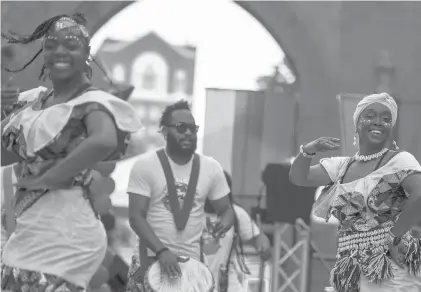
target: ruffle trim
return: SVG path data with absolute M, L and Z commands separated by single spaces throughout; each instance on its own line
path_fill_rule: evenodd
M 409 270 L 409 273 L 413 275 L 419 275 L 421 271 L 421 239 L 415 238 L 414 239 L 411 235 L 410 237 L 411 239 L 408 244 L 407 248 L 408 248 L 407 252 L 405 256 L 405 263 Z
M 356 250 L 354 253 L 340 256 L 331 272 L 330 279 L 330 283 L 336 292 L 360 292 L 360 277 L 363 275 L 368 278 L 369 282 L 379 283 L 384 280 L 390 279 L 394 277 L 392 261 L 386 252 L 376 253 L 364 258 L 359 257 Z M 405 264 L 408 268 L 409 275 L 419 275 L 421 268 L 421 240 L 408 236 L 407 252 L 405 256 Z
M 8 149 L 13 149 L 16 140 L 21 139 L 26 140 L 19 142 L 19 146 L 26 146 L 25 157 L 32 157 L 37 155 L 37 153 L 54 143 L 61 135 L 64 129 L 72 125 L 72 122 L 76 120 L 82 120 L 88 113 L 98 110 L 106 111 L 113 119 L 118 131 L 118 138 L 124 140 L 127 138 L 127 134 L 136 132 L 143 129 L 143 125 L 137 117 L 133 107 L 120 100 L 111 100 L 97 101 L 87 97 L 86 101 L 75 105 L 67 104 L 60 105 L 55 108 L 54 107 L 44 110 L 46 111 L 53 110 L 45 113 L 44 121 L 41 121 L 36 134 L 33 136 L 41 140 L 35 141 L 25 141 L 29 138 L 23 132 L 22 125 L 20 125 L 21 118 L 19 117 L 20 113 L 15 116 L 6 127 L 2 139 L 3 145 Z M 51 115 L 58 123 L 48 125 Z M 61 122 L 57 119 L 61 117 Z M 119 145 L 122 143 L 119 140 Z
M 118 132 L 118 140 L 124 140 L 122 141 L 118 141 L 119 145 L 125 142 L 126 134 L 130 133 L 126 130 L 124 130 L 119 127 L 115 117 L 105 106 L 100 103 L 94 102 L 89 102 L 91 103 L 86 103 L 78 105 L 73 108 L 69 118 L 67 122 L 59 133 L 55 135 L 52 139 L 46 140 L 45 144 L 41 145 L 35 150 L 35 154 L 50 146 L 62 136 L 63 130 L 70 126 L 71 128 L 73 121 L 81 121 L 89 114 L 95 111 L 103 111 L 110 115 L 113 119 L 115 125 L 116 125 Z
M 392 173 L 383 175 L 372 189 L 367 198 L 383 193 L 393 190 L 397 190 L 400 185 L 404 179 L 413 174 L 417 173 L 421 173 L 421 168 L 415 167 L 414 168 L 402 169 Z M 328 222 L 332 214 L 332 210 L 331 206 L 333 201 L 336 197 L 348 192 L 338 193 L 338 184 L 339 183 L 335 182 L 324 187 L 321 192 L 319 196 L 313 206 L 312 213 L 316 216 Z M 376 212 L 373 209 L 372 212 Z

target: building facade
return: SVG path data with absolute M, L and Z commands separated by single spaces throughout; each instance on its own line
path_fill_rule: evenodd
M 177 46 L 170 44 L 155 33 L 152 32 L 134 41 L 122 41 L 110 39 L 106 39 L 97 52 L 95 58 L 100 62 L 111 79 L 117 82 L 128 83 L 134 86 L 134 90 L 128 101 L 135 107 L 145 126 L 145 131 L 132 136 L 133 142 L 128 150 L 132 155 L 141 153 L 164 145 L 164 141 L 159 131 L 159 119 L 165 106 L 180 99 L 185 99 L 192 103 L 194 87 L 196 48 L 191 46 Z M 94 74 L 92 83 L 101 82 L 96 78 L 103 78 L 103 74 Z

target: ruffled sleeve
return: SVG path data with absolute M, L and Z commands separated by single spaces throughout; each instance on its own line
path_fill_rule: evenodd
M 103 91 L 97 90 L 87 92 L 81 96 L 67 103 L 67 111 L 70 115 L 66 123 L 63 123 L 61 128 L 64 128 L 74 120 L 82 120 L 90 113 L 94 111 L 103 111 L 109 114 L 113 119 L 117 130 L 118 148 L 105 160 L 113 160 L 118 159 L 125 153 L 131 134 L 143 130 L 143 126 L 140 119 L 132 105 L 127 102 L 120 99 Z M 34 149 L 37 151 L 43 147 L 38 147 Z M 61 133 L 61 129 L 57 130 Z
M 329 158 L 324 158 L 320 160 L 320 164 L 324 167 L 330 178 L 332 182 L 335 182 L 337 179 L 340 171 L 343 165 L 346 161 L 348 157 L 331 157 Z
M 45 93 L 48 89 L 44 87 L 40 86 L 41 87 L 34 88 L 20 93 L 17 98 L 17 101 L 11 104 L 6 105 L 3 110 L 9 118 L 16 114 L 27 107 L 35 103 L 41 95 Z
M 421 168 L 420 164 L 414 156 L 408 152 L 404 151 L 394 156 L 390 161 L 387 166 L 387 172 L 396 175 L 396 179 L 397 179 L 399 184 L 407 177 L 412 174 L 417 173 L 421 173 Z
M 112 95 L 100 90 L 93 90 L 87 92 L 76 98 L 66 103 L 52 106 L 44 110 L 35 110 L 30 107 L 25 110 L 18 113 L 11 119 L 7 127 L 18 129 L 22 129 L 23 136 L 26 143 L 26 155 L 30 157 L 34 156 L 40 151 L 51 145 L 61 137 L 70 137 L 73 125 L 78 124 L 87 115 L 91 112 L 99 110 L 107 112 L 113 119 L 117 129 L 119 148 L 114 154 L 121 154 L 123 150 L 126 146 L 131 134 L 143 130 L 143 126 L 134 108 L 128 103 Z
M 87 113 L 94 110 L 104 110 L 108 112 L 113 118 L 115 122 L 118 129 L 129 133 L 133 133 L 142 130 L 143 128 L 141 121 L 132 105 L 127 102 L 120 99 L 112 95 L 100 90 L 96 90 L 94 91 L 90 91 L 75 99 L 66 104 L 75 110 L 80 107 L 86 107 L 91 110 L 83 110 Z
M 46 87 L 40 86 L 39 87 L 29 90 L 22 92 L 19 94 L 18 99 L 20 101 L 24 101 L 28 102 L 35 101 L 40 95 L 48 90 Z

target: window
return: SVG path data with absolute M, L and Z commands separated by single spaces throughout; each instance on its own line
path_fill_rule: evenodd
M 174 92 L 179 93 L 177 92 L 182 92 L 183 94 L 186 90 L 187 80 L 186 72 L 182 70 L 176 70 L 174 77 Z
M 118 64 L 114 66 L 112 74 L 114 80 L 118 82 L 124 82 L 126 77 L 125 76 L 125 70 L 123 65 L 122 64 Z
M 148 66 L 144 71 L 143 73 L 142 80 L 142 88 L 146 90 L 152 90 L 156 88 L 157 77 L 153 67 L 152 66 Z
M 162 98 L 166 96 L 168 92 L 168 66 L 164 58 L 156 52 L 146 52 L 141 54 L 134 60 L 131 75 L 131 82 L 134 87 L 133 98 L 140 98 L 158 97 Z

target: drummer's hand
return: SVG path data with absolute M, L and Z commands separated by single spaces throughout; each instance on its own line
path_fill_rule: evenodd
M 226 233 L 230 230 L 233 225 L 235 220 L 236 220 L 234 212 L 232 208 L 231 208 L 225 212 L 220 218 L 218 218 L 213 227 L 212 236 L 217 239 L 222 238 L 224 237 Z
M 271 256 L 271 244 L 268 238 L 264 233 L 260 233 L 257 237 L 255 243 L 255 247 L 257 251 L 260 255 L 262 260 L 265 261 L 269 260 Z
M 173 279 L 179 277 L 182 275 L 180 267 L 178 261 L 179 263 L 178 257 L 170 251 L 166 250 L 159 255 L 158 259 L 160 263 L 161 267 L 161 271 L 162 270 L 167 274 L 169 278 Z

